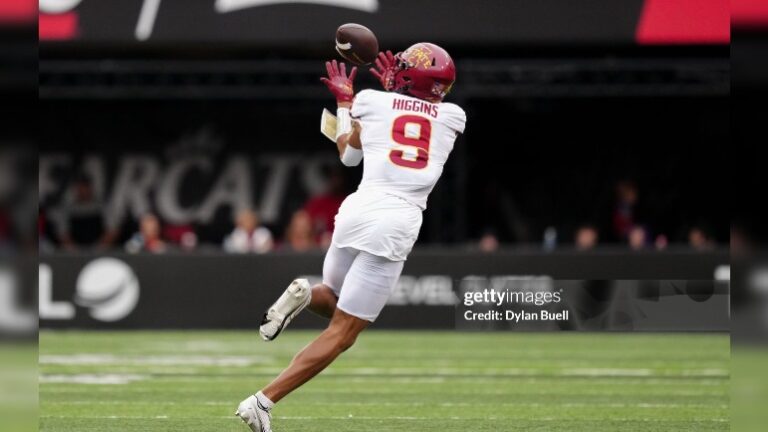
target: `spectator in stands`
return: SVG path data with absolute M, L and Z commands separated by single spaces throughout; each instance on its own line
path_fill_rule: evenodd
M 668 237 L 664 234 L 661 234 L 657 235 L 654 241 L 654 245 L 657 250 L 666 250 L 669 245 L 669 241 Z
M 53 243 L 50 239 L 48 235 L 48 223 L 45 211 L 43 208 L 39 208 L 38 213 L 37 227 L 38 235 L 38 251 L 41 253 L 49 253 L 54 251 L 55 247 Z
M 272 234 L 268 229 L 260 225 L 258 214 L 252 210 L 242 210 L 237 215 L 235 222 L 235 229 L 225 240 L 223 246 L 225 251 L 231 253 L 265 253 L 271 251 L 274 245 Z
M 618 181 L 615 187 L 616 199 L 612 216 L 612 229 L 616 239 L 623 240 L 629 240 L 630 231 L 636 226 L 636 208 L 639 195 L 637 187 L 634 182 L 628 180 Z
M 596 227 L 590 224 L 581 226 L 575 231 L 574 240 L 575 248 L 580 251 L 584 251 L 594 249 L 597 245 L 599 238 L 599 234 Z
M 644 226 L 640 225 L 634 225 L 629 231 L 627 236 L 627 240 L 629 247 L 633 250 L 642 250 L 646 248 L 648 244 L 649 235 L 647 230 Z
M 749 230 L 748 225 L 741 222 L 734 222 L 731 228 L 729 244 L 731 255 L 740 256 L 750 255 L 754 249 L 755 243 L 754 233 Z
M 174 246 L 179 248 L 184 251 L 193 251 L 198 245 L 198 237 L 194 227 L 191 223 L 185 223 L 181 224 L 164 224 L 161 235 L 166 241 Z
M 125 248 L 130 253 L 139 253 L 143 252 L 154 253 L 163 253 L 167 251 L 167 244 L 161 237 L 161 225 L 159 219 L 153 214 L 145 214 L 140 221 L 139 232 L 135 233 L 132 237 L 126 244 Z
M 494 231 L 489 229 L 483 234 L 478 243 L 478 247 L 481 252 L 486 253 L 490 253 L 494 252 L 498 250 L 500 245 L 497 237 Z
M 330 172 L 325 188 L 325 191 L 313 197 L 304 205 L 304 209 L 311 219 L 312 226 L 318 241 L 323 247 L 329 246 L 332 234 L 334 229 L 335 217 L 338 212 L 339 208 L 346 196 L 345 179 L 343 171 L 339 168 L 333 168 Z
M 715 244 L 707 228 L 705 228 L 702 226 L 693 226 L 688 232 L 688 240 L 689 246 L 696 250 L 709 250 L 714 248 Z
M 4 206 L 0 206 L 0 251 L 13 249 L 13 244 L 10 225 L 11 225 L 10 218 Z
M 115 242 L 118 232 L 117 227 L 107 215 L 106 207 L 99 198 L 89 177 L 80 175 L 72 184 L 65 194 L 62 203 L 49 211 L 49 219 L 54 229 L 59 244 L 63 249 L 72 251 L 85 247 L 108 247 Z
M 302 209 L 293 214 L 289 225 L 286 230 L 284 248 L 299 252 L 309 251 L 318 247 L 318 243 L 313 230 L 312 221 L 308 213 Z
M 729 244 L 731 255 L 742 255 L 750 251 L 751 247 L 749 236 L 745 228 L 737 224 L 733 224 L 730 228 L 730 233 Z

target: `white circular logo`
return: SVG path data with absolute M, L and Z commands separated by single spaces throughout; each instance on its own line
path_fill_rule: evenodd
M 80 4 L 82 0 L 39 0 L 39 8 L 41 12 L 52 14 L 58 14 L 68 12 L 73 9 Z
M 75 302 L 79 305 L 90 309 L 90 315 L 97 320 L 108 322 L 117 321 L 126 317 L 133 311 L 139 301 L 139 285 L 137 277 L 131 268 L 123 261 L 113 258 L 98 258 L 87 264 L 80 273 L 76 285 L 76 295 Z

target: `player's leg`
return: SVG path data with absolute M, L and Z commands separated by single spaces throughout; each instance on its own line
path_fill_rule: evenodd
M 403 262 L 395 262 L 363 252 L 358 252 L 344 280 L 335 312 L 327 329 L 299 353 L 295 357 L 289 366 L 271 383 L 261 391 L 241 402 L 236 413 L 254 432 L 271 432 L 271 410 L 274 404 L 318 374 L 334 361 L 340 354 L 352 346 L 360 333 L 375 319 L 383 308 L 398 279 L 403 267 Z
M 314 313 L 322 317 L 331 319 L 335 311 L 338 298 L 333 290 L 329 287 L 323 284 L 318 284 L 312 287 L 312 297 L 310 303 L 307 308 Z
M 321 316 L 331 319 L 335 311 L 338 298 L 346 276 L 358 252 L 350 248 L 340 248 L 332 244 L 326 254 L 323 267 L 323 283 L 316 285 L 312 288 L 312 299 L 308 307 L 313 312 Z
M 403 267 L 403 261 L 396 262 L 364 252 L 359 252 L 345 278 L 335 313 L 328 328 L 316 339 L 301 351 L 287 368 L 270 384 L 261 391 L 271 403 L 275 403 L 322 371 L 343 352 L 353 345 L 359 334 L 372 322 L 376 319 L 386 303 L 399 277 Z
M 261 391 L 241 402 L 235 414 L 239 417 L 250 427 L 253 432 L 271 432 L 271 410 L 276 403 L 289 393 L 302 385 L 324 369 L 343 352 L 352 346 L 360 332 L 368 326 L 370 322 L 350 315 L 337 309 L 327 329 L 321 333 L 318 337 L 295 356 L 290 365 L 270 384 Z
M 323 283 L 316 285 L 309 290 L 308 282 L 301 285 L 306 287 L 310 297 L 307 307 L 315 313 L 332 319 L 328 329 L 335 329 L 318 339 L 329 339 L 329 335 L 358 334 L 361 330 L 354 330 L 348 319 L 342 315 L 338 318 L 333 319 L 336 309 L 337 300 L 346 275 L 354 261 L 357 251 L 350 249 L 341 249 L 332 245 L 325 257 L 323 272 Z M 239 417 L 246 423 L 253 432 L 271 432 L 271 416 L 270 411 L 274 403 L 260 392 L 242 401 L 235 413 Z M 291 310 L 293 304 L 301 304 L 305 301 L 295 295 L 294 282 L 269 310 Z M 259 330 L 265 339 L 271 340 L 278 336 L 288 323 L 274 319 L 271 325 L 267 327 L 263 324 Z M 302 352 L 306 352 L 306 356 L 317 356 L 314 349 L 308 347 Z M 333 343 L 323 342 L 317 346 L 333 346 Z M 367 326 L 367 321 L 359 323 Z M 270 318 L 268 312 L 265 318 Z M 267 325 L 271 323 L 265 319 Z M 344 337 L 338 336 L 342 340 Z
M 288 394 L 308 381 L 328 366 L 342 353 L 352 346 L 360 334 L 371 322 L 350 315 L 337 308 L 327 329 L 295 356 L 291 363 L 275 380 L 261 391 L 271 402 L 276 403 Z
M 392 261 L 386 258 L 361 251 L 356 258 L 354 263 L 347 274 L 337 304 L 337 308 L 349 314 L 371 322 L 375 321 L 385 306 L 393 291 L 402 272 L 404 261 Z
M 293 281 L 281 296 L 265 313 L 259 330 L 262 338 L 268 342 L 277 338 L 293 319 L 306 307 L 321 316 L 331 318 L 336 307 L 338 292 L 335 287 L 341 288 L 345 276 L 355 258 L 356 252 L 349 249 L 344 249 L 331 246 L 326 254 L 323 272 L 323 283 L 311 288 L 307 279 L 297 279 Z

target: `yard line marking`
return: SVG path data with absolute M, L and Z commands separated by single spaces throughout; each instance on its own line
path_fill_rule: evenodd
M 40 383 L 73 384 L 106 385 L 124 385 L 139 381 L 145 380 L 149 377 L 143 375 L 121 374 L 74 374 L 70 375 L 63 374 L 59 375 L 42 375 L 38 378 Z
M 246 367 L 259 364 L 267 364 L 273 362 L 274 358 L 263 356 L 212 356 L 196 355 L 186 356 L 166 355 L 144 356 L 120 356 L 109 354 L 76 354 L 72 355 L 43 355 L 39 357 L 39 364 L 50 365 L 103 365 L 168 366 L 210 366 L 233 367 Z
M 725 409 L 729 408 L 729 404 L 715 403 L 710 404 L 704 403 L 685 403 L 653 404 L 649 403 L 577 402 L 549 403 L 525 402 L 501 402 L 493 404 L 497 406 L 512 407 L 580 407 L 584 408 L 595 407 L 660 409 L 671 408 L 712 408 Z M 202 405 L 209 406 L 232 406 L 233 400 L 221 401 L 183 402 L 184 403 L 170 401 L 158 402 L 129 401 L 123 400 L 113 401 L 63 401 L 51 402 L 51 405 L 108 405 L 121 406 L 140 405 L 163 406 L 175 406 L 179 405 L 188 406 Z M 427 403 L 423 402 L 333 402 L 319 401 L 317 402 L 302 402 L 302 405 L 333 406 L 388 406 L 392 407 L 407 406 L 433 407 L 437 406 L 446 407 L 470 407 L 486 405 L 482 403 L 458 402 Z
M 420 367 L 383 368 L 379 367 L 359 367 L 324 371 L 320 376 L 345 377 L 403 377 L 440 380 L 448 377 L 481 378 L 540 378 L 555 377 L 584 378 L 666 378 L 670 379 L 725 378 L 730 377 L 730 371 L 723 368 L 711 368 L 672 370 L 658 370 L 647 368 L 566 368 L 547 371 L 537 368 L 487 368 L 481 369 L 444 367 L 428 369 Z M 139 356 L 120 356 L 109 354 L 83 354 L 68 355 L 42 355 L 39 359 L 40 365 L 112 365 L 149 366 L 206 366 L 229 367 L 253 367 L 248 370 L 248 376 L 279 373 L 283 368 L 265 366 L 275 362 L 275 358 L 270 356 L 219 356 L 193 355 L 189 356 L 167 355 Z M 220 376 L 233 376 L 238 374 L 226 373 Z M 194 375 L 199 378 L 204 378 L 199 374 Z
M 534 422 L 543 421 L 549 422 L 554 421 L 560 421 L 564 419 L 551 417 L 537 418 L 497 417 L 433 417 L 399 416 L 376 417 L 372 416 L 350 416 L 275 416 L 274 418 L 280 420 L 355 420 L 374 421 L 397 420 L 430 421 L 441 420 L 468 421 L 484 420 L 500 421 L 521 420 Z M 47 416 L 43 415 L 39 418 L 103 420 L 101 419 L 120 420 L 132 419 L 139 420 L 188 418 L 190 417 L 147 416 Z M 609 421 L 626 422 L 680 422 L 680 419 L 631 418 L 632 417 L 618 418 L 612 417 Z M 729 418 L 710 418 L 706 419 L 686 419 L 683 421 L 694 422 L 730 422 Z M 605 421 L 605 418 L 580 418 L 572 421 L 577 422 L 586 422 Z M 232 416 L 218 416 L 214 418 L 242 421 Z
M 638 376 L 658 376 L 662 377 L 669 376 L 681 376 L 685 377 L 692 376 L 721 377 L 730 377 L 730 371 L 723 369 L 710 368 L 700 369 L 688 369 L 670 372 L 664 371 L 657 371 L 642 368 L 638 369 L 597 368 L 571 368 L 563 369 L 560 374 L 566 376 L 596 376 L 600 377 L 615 376 L 623 377 Z

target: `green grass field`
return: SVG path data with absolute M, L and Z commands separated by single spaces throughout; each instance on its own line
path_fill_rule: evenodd
M 368 331 L 355 346 L 324 373 L 276 406 L 273 424 L 275 432 L 340 431 L 370 432 L 393 431 L 591 431 L 729 431 L 729 405 L 730 347 L 728 335 L 610 334 L 543 334 Z M 47 432 L 80 431 L 186 431 L 249 431 L 232 413 L 239 401 L 269 381 L 316 332 L 288 331 L 273 343 L 262 343 L 254 332 L 42 332 L 40 336 L 40 430 Z
M 38 352 L 36 342 L 29 340 L 14 342 L 0 342 L 0 431 L 27 432 L 39 431 L 37 419 L 38 413 L 38 375 L 37 364 Z

